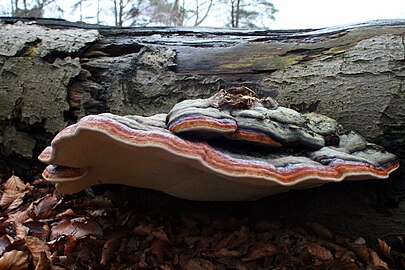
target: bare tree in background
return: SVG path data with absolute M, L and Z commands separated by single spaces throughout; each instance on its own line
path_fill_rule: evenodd
M 79 10 L 79 17 L 80 15 L 79 20 L 82 21 L 83 21 L 83 2 L 86 2 L 86 0 L 81 0 L 77 1 L 73 6 L 72 9 L 72 13 L 76 11 L 78 8 Z
M 150 0 L 151 14 L 151 23 L 156 23 L 164 25 L 173 26 L 185 26 L 189 25 L 194 26 L 199 26 L 208 16 L 214 3 L 214 0 L 175 0 L 171 3 L 166 0 Z
M 150 15 L 150 11 L 153 1 L 149 0 L 113 0 L 113 6 L 115 22 L 115 26 L 123 26 L 125 22 L 125 24 L 131 26 L 144 26 L 150 23 L 151 19 L 149 15 Z
M 213 6 L 214 2 L 213 0 L 194 0 L 187 3 L 189 4 L 187 5 L 191 7 L 190 9 L 184 8 L 186 14 L 185 23 L 186 25 L 189 20 L 193 21 L 192 25 L 195 26 L 199 26 L 208 16 Z
M 236 28 L 255 28 L 264 27 L 263 19 L 270 19 L 274 20 L 274 15 L 277 11 L 274 6 L 270 1 L 266 0 L 223 0 L 230 8 L 230 13 L 228 26 Z
M 114 12 L 115 26 L 123 26 L 124 20 L 124 10 L 126 7 L 131 1 L 129 0 L 113 0 L 114 6 Z
M 214 5 L 221 8 L 228 6 L 228 22 L 226 26 L 237 28 L 256 28 L 263 27 L 269 19 L 274 19 L 274 13 L 277 11 L 270 0 L 103 0 L 74 0 L 71 12 L 78 11 L 81 21 L 87 21 L 87 19 L 96 18 L 97 25 L 101 22 L 100 15 L 103 10 L 109 14 L 103 21 L 113 23 L 117 26 L 145 26 L 149 25 L 170 26 L 200 26 L 212 13 Z M 13 16 L 42 17 L 46 8 L 47 14 L 58 11 L 63 14 L 63 10 L 58 5 L 66 4 L 66 0 L 8 0 L 8 5 L 4 3 L 2 7 L 8 6 L 6 13 L 3 8 L 0 12 Z M 84 9 L 91 6 L 91 12 L 89 17 L 89 12 Z
M 145 11 L 145 15 L 150 18 L 148 24 L 154 24 L 168 26 L 183 26 L 184 16 L 185 15 L 184 8 L 180 5 L 179 0 L 176 0 L 172 3 L 170 3 L 166 0 L 149 0 L 149 6 Z
M 100 0 L 97 0 L 97 8 L 96 19 L 96 23 L 97 25 L 100 24 L 100 10 L 101 12 L 100 7 Z
M 76 12 L 74 11 L 79 10 L 79 19 L 80 21 L 84 21 L 86 19 L 91 19 L 96 18 L 96 24 L 100 24 L 100 12 L 101 14 L 100 0 L 97 0 L 95 4 L 94 2 L 96 1 L 92 0 L 79 0 L 73 4 L 71 13 Z M 87 17 L 83 18 L 83 7 L 85 4 L 89 4 L 86 6 L 96 6 L 96 14 L 92 16 L 85 16 Z
M 57 0 L 25 0 L 20 1 L 18 0 L 12 0 L 10 1 L 11 7 L 11 16 L 15 16 L 36 17 L 41 17 L 43 16 L 44 8 L 50 4 L 56 2 Z
M 161 25 L 168 26 L 182 26 L 184 19 L 184 8 L 180 5 L 179 0 L 176 0 L 171 3 L 166 0 L 113 0 L 114 4 L 114 8 L 115 22 L 116 26 L 123 26 L 124 24 L 131 26 Z

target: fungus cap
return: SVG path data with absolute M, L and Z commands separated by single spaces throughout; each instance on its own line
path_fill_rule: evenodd
M 351 134 L 345 136 L 342 145 L 304 148 L 268 148 L 255 145 L 246 146 L 243 142 L 238 143 L 225 138 L 211 140 L 182 137 L 166 128 L 166 119 L 170 120 L 168 115 L 160 114 L 152 117 L 130 116 L 121 117 L 109 113 L 84 117 L 77 123 L 61 131 L 41 154 L 38 159 L 50 165 L 45 169 L 43 175 L 46 180 L 56 183 L 57 189 L 64 193 L 75 193 L 97 184 L 123 184 L 143 188 L 158 190 L 180 198 L 196 200 L 217 200 L 221 201 L 240 200 L 252 200 L 292 189 L 302 189 L 321 185 L 330 182 L 337 182 L 345 179 L 356 180 L 375 178 L 387 178 L 389 174 L 399 166 L 395 156 L 372 144 L 356 143 L 359 136 Z M 345 145 L 356 146 L 346 150 Z

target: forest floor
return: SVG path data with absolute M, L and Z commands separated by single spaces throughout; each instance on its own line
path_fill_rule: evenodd
M 361 237 L 355 238 L 331 231 L 319 224 L 311 223 L 299 227 L 283 224 L 278 221 L 247 214 L 238 204 L 199 203 L 175 199 L 166 195 L 122 186 L 103 186 L 90 189 L 74 195 L 63 195 L 57 192 L 52 185 L 41 179 L 37 179 L 31 183 L 25 182 L 15 175 L 1 183 L 0 198 L 1 215 L 0 220 L 0 269 L 176 269 L 340 269 L 404 269 L 405 261 L 403 240 L 400 236 L 377 239 L 378 245 L 371 246 Z

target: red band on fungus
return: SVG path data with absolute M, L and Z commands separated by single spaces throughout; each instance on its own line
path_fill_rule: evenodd
M 297 189 L 320 185 L 329 182 L 340 181 L 344 179 L 355 180 L 373 178 L 385 178 L 400 165 L 394 159 L 390 164 L 372 165 L 374 161 L 366 162 L 366 159 L 353 156 L 352 160 L 334 159 L 327 166 L 303 156 L 287 157 L 266 157 L 256 158 L 239 154 L 232 154 L 203 142 L 188 141 L 164 129 L 143 124 L 142 117 L 131 121 L 123 117 L 106 114 L 98 116 L 87 116 L 74 125 L 60 132 L 53 142 L 51 148 L 46 148 L 39 159 L 50 164 L 64 165 L 61 167 L 48 166 L 43 173 L 45 179 L 58 183 L 57 187 L 61 192 L 71 193 L 99 183 L 118 183 L 159 190 L 182 198 L 200 200 L 248 200 L 260 198 L 271 194 L 286 191 L 291 188 Z M 322 155 L 328 152 L 324 149 Z

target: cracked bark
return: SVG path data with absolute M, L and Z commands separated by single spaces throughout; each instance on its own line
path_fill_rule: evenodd
M 38 173 L 44 167 L 36 161 L 36 157 L 58 131 L 85 115 L 105 112 L 147 115 L 167 111 L 178 101 L 188 98 L 204 98 L 229 84 L 243 84 L 252 88 L 262 95 L 276 96 L 279 103 L 303 112 L 318 112 L 336 119 L 348 129 L 356 130 L 369 140 L 382 145 L 405 161 L 405 21 L 381 21 L 343 27 L 312 30 L 284 31 L 158 28 L 115 28 L 73 23 L 57 20 L 45 20 L 29 21 L 25 19 L 1 18 L 0 31 L 0 104 L 0 168 L 3 180 L 13 169 L 16 174 L 29 177 Z M 388 181 L 373 181 L 331 184 L 314 189 L 277 195 L 251 204 L 255 211 L 295 222 L 317 221 L 333 229 L 373 238 L 383 234 L 401 232 L 405 218 L 405 203 L 401 203 L 405 195 L 403 180 L 404 171 L 400 170 Z

